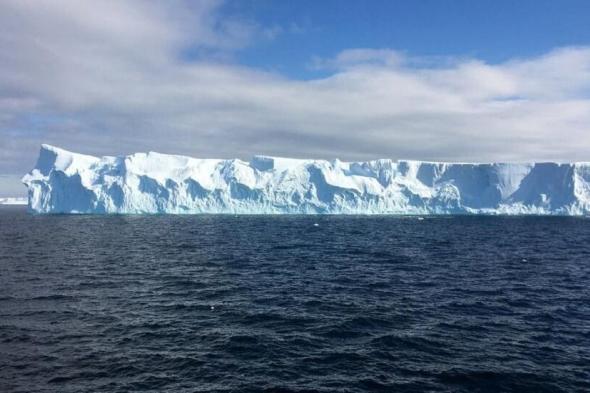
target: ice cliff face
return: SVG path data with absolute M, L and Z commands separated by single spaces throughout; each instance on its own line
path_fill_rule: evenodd
M 383 160 L 352 162 L 290 159 L 258 156 L 247 162 L 239 160 L 200 159 L 155 153 L 139 153 L 123 157 L 95 157 L 73 153 L 43 144 L 36 167 L 22 179 L 28 188 L 30 210 L 40 213 L 200 213 L 268 214 L 283 213 L 386 214 L 540 214 L 581 215 L 590 214 L 590 163 L 465 164 Z

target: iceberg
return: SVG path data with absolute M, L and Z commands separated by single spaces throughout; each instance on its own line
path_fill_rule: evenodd
M 26 198 L 18 197 L 0 197 L 0 205 L 27 205 L 28 203 L 27 199 Z
M 359 162 L 345 162 L 338 160 L 312 160 L 257 156 L 248 161 L 236 159 L 202 159 L 151 152 L 119 156 L 97 157 L 70 152 L 50 145 L 42 145 L 36 167 L 22 179 L 28 190 L 28 209 L 36 213 L 105 213 L 128 214 L 159 213 L 182 214 L 215 213 L 242 214 L 386 214 L 409 215 L 443 214 L 562 215 L 585 215 L 590 213 L 590 163 L 450 163 L 384 159 Z

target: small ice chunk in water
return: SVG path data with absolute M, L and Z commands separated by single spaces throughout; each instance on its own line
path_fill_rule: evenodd
M 313 226 L 315 227 L 319 227 L 319 223 L 314 223 Z
M 214 311 L 213 310 L 216 308 L 214 306 L 210 306 L 210 310 Z

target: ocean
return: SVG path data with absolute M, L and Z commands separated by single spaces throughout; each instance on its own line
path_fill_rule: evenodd
M 0 207 L 0 391 L 5 392 L 411 392 L 590 392 L 590 219 L 562 217 L 491 217 L 481 216 L 399 217 L 377 216 L 234 216 L 230 215 L 152 216 L 30 215 L 24 207 Z

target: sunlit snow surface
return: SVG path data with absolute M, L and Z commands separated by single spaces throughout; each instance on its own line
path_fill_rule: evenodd
M 539 214 L 582 215 L 590 213 L 590 163 L 569 163 L 477 164 L 382 160 L 362 162 L 344 162 L 337 160 L 304 160 L 257 156 L 249 162 L 240 160 L 200 159 L 149 152 L 120 157 L 96 157 L 69 152 L 49 145 L 43 145 L 35 168 L 22 179 L 29 189 L 29 209 L 39 213 L 221 213 L 244 214 L 316 213 L 353 214 Z

